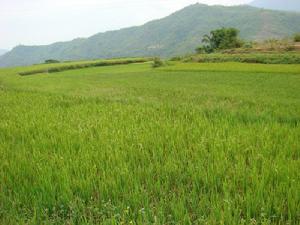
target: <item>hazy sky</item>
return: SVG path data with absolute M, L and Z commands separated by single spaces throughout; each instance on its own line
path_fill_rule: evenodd
M 33 45 L 47 44 L 59 41 L 64 41 L 71 40 L 78 37 L 87 37 L 97 33 L 109 30 L 113 30 L 135 25 L 140 25 L 148 21 L 166 16 L 173 12 L 191 4 L 198 2 L 213 5 L 213 4 L 232 5 L 245 4 L 252 0 L 125 0 L 29 0 L 0 0 L 0 49 L 10 49 L 18 44 Z

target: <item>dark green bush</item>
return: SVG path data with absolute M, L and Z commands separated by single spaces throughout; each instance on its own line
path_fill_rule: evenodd
M 60 61 L 52 59 L 47 59 L 49 60 L 45 60 L 45 64 L 51 64 L 56 63 L 60 63 Z
M 300 42 L 300 33 L 298 33 L 294 35 L 294 41 L 296 42 Z
M 204 45 L 196 49 L 197 53 L 211 53 L 218 50 L 231 49 L 238 48 L 242 47 L 243 43 L 243 42 L 238 36 L 240 31 L 234 28 L 222 28 L 220 29 L 214 30 L 209 33 L 211 34 L 204 35 L 202 41 Z
M 244 42 L 242 47 L 248 49 L 252 49 L 253 47 L 253 42 Z
M 164 62 L 159 58 L 155 58 L 153 62 L 152 67 L 155 68 L 160 67 L 164 65 Z

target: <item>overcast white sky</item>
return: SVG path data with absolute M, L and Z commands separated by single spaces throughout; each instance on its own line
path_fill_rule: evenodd
M 191 4 L 198 2 L 212 5 L 214 4 L 231 5 L 246 4 L 252 0 L 125 0 L 29 0 L 0 0 L 0 49 L 10 49 L 18 44 L 32 45 L 49 44 L 54 42 L 71 40 L 78 37 L 87 37 L 97 33 L 109 30 L 113 30 L 135 25 L 141 25 L 148 21 L 166 16 L 173 12 Z

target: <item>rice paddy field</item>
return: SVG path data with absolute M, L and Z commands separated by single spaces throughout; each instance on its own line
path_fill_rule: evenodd
M 154 69 L 149 62 L 132 64 L 85 68 L 54 73 L 47 73 L 24 76 L 19 75 L 22 71 L 35 70 L 42 66 L 0 69 L 0 224 L 76 224 L 80 225 L 105 224 L 213 224 L 233 225 L 238 224 L 300 224 L 300 65 L 271 65 L 231 63 L 186 63 L 174 62 L 166 66 Z

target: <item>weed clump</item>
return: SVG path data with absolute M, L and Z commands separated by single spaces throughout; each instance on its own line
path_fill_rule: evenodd
M 152 66 L 154 68 L 162 67 L 164 64 L 164 63 L 161 59 L 157 57 L 158 58 L 154 58 Z

